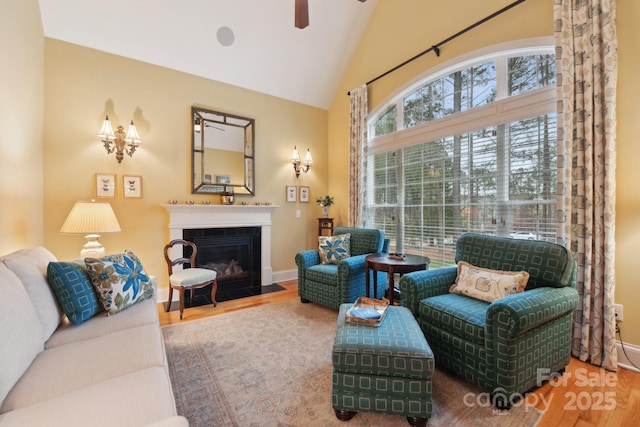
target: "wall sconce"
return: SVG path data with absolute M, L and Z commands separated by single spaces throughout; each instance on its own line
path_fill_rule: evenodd
M 116 158 L 119 164 L 122 161 L 125 153 L 131 157 L 141 141 L 132 119 L 126 135 L 122 126 L 118 126 L 114 134 L 111 123 L 107 114 L 98 135 L 101 138 L 105 148 L 109 154 L 116 152 Z
M 296 176 L 298 178 L 300 174 L 300 171 L 307 173 L 313 163 L 312 157 L 309 148 L 307 151 L 304 158 L 304 162 L 301 163 L 300 156 L 296 146 L 294 148 L 291 159 Z

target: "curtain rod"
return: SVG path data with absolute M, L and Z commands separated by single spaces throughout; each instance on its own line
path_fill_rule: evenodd
M 482 19 L 440 42 L 421 52 L 409 59 L 378 76 L 367 82 L 366 83 L 367 86 L 406 65 L 418 58 L 432 51 L 439 57 L 440 55 L 440 47 L 471 30 L 496 17 L 516 6 L 526 1 L 527 0 L 517 0 L 492 14 Z M 346 95 L 350 95 L 349 91 Z

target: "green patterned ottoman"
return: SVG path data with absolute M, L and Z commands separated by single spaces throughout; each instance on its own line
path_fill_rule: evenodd
M 374 412 L 405 416 L 412 426 L 425 426 L 432 411 L 432 378 L 434 367 L 434 356 L 419 326 L 408 308 L 397 306 L 390 306 L 380 327 L 374 327 L 345 323 L 345 314 L 352 304 L 347 303 L 340 306 L 335 338 L 332 353 L 333 369 L 332 406 L 339 420 L 348 421 L 359 411 Z

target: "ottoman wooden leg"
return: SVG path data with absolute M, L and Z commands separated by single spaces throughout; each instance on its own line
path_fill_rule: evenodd
M 358 412 L 352 411 L 334 409 L 336 417 L 340 420 L 343 421 L 348 421 L 352 419 L 357 413 Z
M 426 427 L 427 423 L 427 418 L 417 417 L 412 417 L 408 416 L 407 419 L 408 423 L 413 427 Z

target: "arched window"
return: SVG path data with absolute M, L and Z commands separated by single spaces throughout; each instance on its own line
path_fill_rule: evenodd
M 464 232 L 476 232 L 516 238 L 556 240 L 556 146 L 555 58 L 552 41 L 545 38 L 512 43 L 488 48 L 432 71 L 403 90 L 369 116 L 369 134 L 373 136 L 369 143 L 366 224 L 381 229 L 391 240 L 393 251 L 430 256 L 433 266 L 452 264 L 456 237 Z

